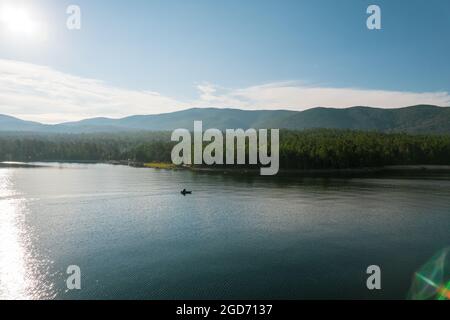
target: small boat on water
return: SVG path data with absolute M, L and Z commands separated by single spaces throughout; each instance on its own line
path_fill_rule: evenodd
M 192 191 L 188 191 L 185 189 L 184 188 L 181 192 L 182 195 L 184 196 L 192 194 Z

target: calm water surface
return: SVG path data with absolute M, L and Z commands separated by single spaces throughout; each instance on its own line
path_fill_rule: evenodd
M 414 272 L 440 249 L 450 245 L 450 175 L 412 177 L 347 178 L 251 177 L 131 168 L 121 166 L 52 164 L 46 168 L 0 168 L 0 298 L 47 299 L 187 299 L 334 298 L 405 298 Z M 382 272 L 382 290 L 375 292 L 366 289 L 366 267 L 373 264 L 380 265 Z M 80 265 L 82 277 L 82 290 L 66 291 L 66 268 L 70 265 Z M 193 196 L 182 197 L 178 191 L 184 188 L 194 190 Z

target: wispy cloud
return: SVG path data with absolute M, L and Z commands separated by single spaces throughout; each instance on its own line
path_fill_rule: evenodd
M 98 80 L 79 77 L 57 71 L 48 67 L 6 60 L 0 60 L 0 113 L 10 114 L 31 120 L 36 120 L 51 123 L 75 120 L 90 117 L 102 116 L 111 117 L 119 117 L 134 114 L 141 114 L 167 112 L 178 110 L 183 107 L 180 102 L 152 91 L 145 91 L 129 90 L 115 87 Z
M 376 90 L 372 90 L 353 88 L 344 88 L 322 87 L 301 85 L 291 82 L 282 82 L 256 86 L 240 89 L 228 90 L 212 85 L 202 85 L 197 87 L 201 93 L 201 98 L 197 103 L 202 104 L 206 102 L 210 105 L 221 107 L 232 106 L 248 109 L 274 109 L 305 110 L 310 108 L 319 106 L 324 107 L 345 108 L 353 106 L 369 106 L 385 108 L 395 108 L 409 106 L 419 104 L 432 104 L 442 106 L 450 106 L 450 95 L 446 92 L 424 92 L 420 93 L 410 92 Z
M 311 86 L 291 82 L 275 83 L 235 89 L 225 88 L 206 83 L 197 86 L 199 94 L 197 99 L 182 101 L 150 91 L 129 90 L 109 85 L 102 81 L 80 77 L 57 71 L 49 67 L 14 61 L 0 59 L 0 113 L 12 115 L 25 119 L 51 123 L 70 121 L 99 116 L 116 118 L 134 114 L 152 114 L 170 112 L 193 107 L 230 107 L 246 109 L 278 109 L 303 110 L 313 107 L 322 106 L 340 108 L 359 105 L 393 108 L 419 104 L 433 104 L 443 106 L 450 106 L 450 95 L 446 92 L 407 92 L 359 89 L 355 88 L 338 88 Z

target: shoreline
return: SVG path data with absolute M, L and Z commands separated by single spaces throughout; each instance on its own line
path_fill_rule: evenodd
M 27 162 L 16 162 L 10 161 L 0 162 L 0 168 L 39 168 L 46 167 L 44 163 L 63 163 L 86 164 L 105 164 L 154 169 L 163 170 L 189 170 L 195 172 L 201 172 L 245 174 L 259 173 L 261 168 L 245 168 L 229 167 L 227 168 L 223 166 L 219 167 L 209 166 L 211 167 L 201 166 L 178 166 L 171 163 L 159 162 L 151 162 L 147 163 L 132 161 L 120 160 L 122 161 L 49 161 Z M 389 166 L 375 167 L 352 168 L 338 169 L 284 169 L 280 168 L 279 174 L 331 174 L 366 173 L 399 172 L 450 172 L 450 165 L 387 165 Z
M 280 168 L 278 175 L 340 175 L 363 174 L 396 173 L 409 173 L 407 172 L 416 173 L 450 173 L 450 166 L 446 165 L 390 165 L 392 166 L 356 168 L 336 169 L 284 169 Z M 239 168 L 222 168 L 190 167 L 189 170 L 196 172 L 212 173 L 235 174 L 259 174 L 260 169 L 247 168 L 243 169 Z
M 450 165 L 388 165 L 390 166 L 354 168 L 336 169 L 280 169 L 277 175 L 306 175 L 323 175 L 328 176 L 371 174 L 381 174 L 385 173 L 389 174 L 398 173 L 402 174 L 413 173 L 450 173 Z M 205 173 L 239 175 L 260 175 L 260 168 L 253 168 L 223 167 L 189 166 L 185 165 L 181 166 L 177 166 L 171 163 L 160 163 L 144 163 L 122 164 L 129 166 L 139 168 L 146 168 L 160 170 L 187 170 L 199 173 Z
M 46 166 L 41 165 L 37 165 L 32 163 L 18 162 L 0 162 L 0 169 L 3 168 L 41 168 Z

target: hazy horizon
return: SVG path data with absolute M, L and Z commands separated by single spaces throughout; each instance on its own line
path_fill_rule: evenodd
M 250 111 L 265 111 L 272 112 L 281 111 L 301 112 L 316 109 L 324 109 L 343 110 L 357 108 L 384 109 L 389 109 L 394 110 L 403 109 L 420 106 L 428 106 L 442 108 L 450 108 L 450 106 L 443 106 L 435 105 L 424 104 L 420 105 L 414 105 L 401 107 L 391 108 L 386 108 L 374 106 L 352 106 L 340 108 L 332 107 L 323 107 L 321 106 L 313 107 L 303 110 L 277 109 L 243 109 L 231 107 L 190 107 L 170 112 L 166 112 L 153 114 L 132 114 L 122 117 L 106 117 L 100 116 L 87 118 L 83 118 L 78 120 L 51 123 L 29 120 L 12 115 L 0 113 L 0 116 L 5 116 L 14 118 L 20 120 L 34 122 L 39 124 L 48 125 L 55 125 L 80 122 L 87 120 L 99 119 L 118 120 L 125 119 L 130 117 L 139 116 L 154 116 L 170 114 L 178 112 L 184 112 L 192 110 L 221 110 Z

